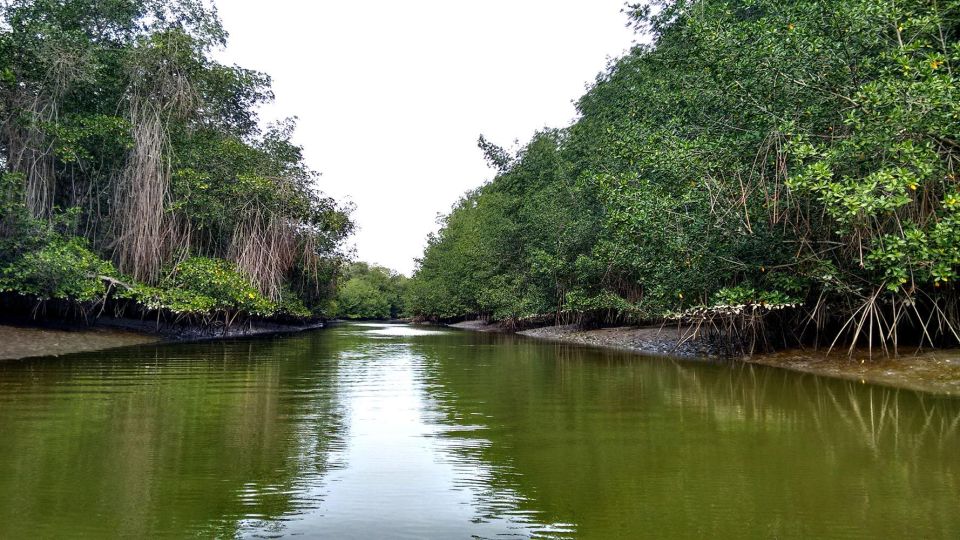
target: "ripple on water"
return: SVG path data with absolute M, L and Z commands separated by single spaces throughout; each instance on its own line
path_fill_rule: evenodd
M 339 326 L 313 334 L 215 343 L 157 346 L 0 366 L 0 538 L 102 536 L 406 538 L 824 537 L 960 537 L 960 461 L 960 401 L 820 378 L 761 367 L 693 364 L 495 336 L 377 324 Z

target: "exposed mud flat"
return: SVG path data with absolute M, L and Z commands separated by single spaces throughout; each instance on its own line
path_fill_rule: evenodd
M 856 351 L 850 356 L 845 351 L 828 353 L 824 350 L 791 350 L 768 354 L 761 354 L 731 360 L 782 368 L 817 375 L 835 377 L 911 390 L 950 395 L 960 395 L 960 349 L 947 349 L 919 352 L 904 348 L 899 355 L 885 355 L 883 351 L 874 350 L 872 356 L 866 351 Z M 718 357 L 718 351 L 709 344 L 698 340 L 683 341 L 682 330 L 675 326 L 633 327 L 617 327 L 585 330 L 574 325 L 545 327 L 518 332 L 518 334 L 539 339 L 632 351 L 639 353 L 685 358 Z M 450 326 L 457 328 L 485 332 L 508 331 L 502 326 L 481 321 L 468 321 Z
M 687 358 L 717 357 L 717 351 L 708 343 L 697 339 L 683 340 L 683 329 L 674 326 L 628 327 L 616 327 L 585 330 L 573 325 L 545 327 L 519 332 L 520 335 L 542 339 L 632 351 L 648 354 Z
M 561 326 L 550 326 L 520 331 L 515 333 L 525 336 L 553 341 L 634 351 L 641 353 L 676 357 L 695 358 L 710 356 L 717 356 L 717 351 L 707 343 L 697 340 L 683 340 L 682 330 L 674 326 L 628 327 L 618 327 L 594 329 L 583 329 L 574 324 Z M 482 332 L 510 332 L 500 324 L 481 321 L 466 321 L 450 325 L 450 327 Z
M 167 341 L 199 341 L 294 333 L 323 328 L 326 324 L 321 321 L 314 321 L 301 324 L 292 324 L 267 321 L 251 320 L 228 327 L 220 326 L 203 326 L 162 322 L 140 319 L 102 317 L 97 320 L 97 324 L 104 327 L 156 335 Z
M 919 391 L 951 395 L 960 395 L 960 349 L 943 349 L 934 351 L 918 352 L 901 350 L 898 356 L 888 355 L 874 350 L 872 357 L 865 351 L 855 351 L 854 355 L 848 356 L 845 351 L 828 354 L 822 350 L 792 350 L 769 354 L 755 355 L 743 360 L 752 363 L 789 369 L 797 371 Z
M 152 343 L 160 341 L 160 337 L 141 333 L 105 328 L 90 328 L 71 330 L 0 325 L 0 360 L 8 360 L 44 356 L 56 356 L 73 353 L 94 351 L 120 347 Z
M 135 319 L 118 319 L 105 317 L 97 320 L 96 325 L 84 326 L 61 322 L 39 323 L 17 320 L 4 320 L 13 324 L 0 324 L 0 361 L 43 356 L 54 356 L 160 342 L 187 342 L 250 337 L 294 333 L 323 328 L 325 324 L 319 321 L 303 324 L 285 324 L 262 321 L 251 321 L 228 328 L 167 324 Z
M 498 323 L 490 323 L 486 321 L 478 320 L 470 320 L 448 325 L 448 327 L 481 332 L 508 332 L 508 330 Z

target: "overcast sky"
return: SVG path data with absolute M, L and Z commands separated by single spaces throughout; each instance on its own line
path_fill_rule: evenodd
M 622 55 L 635 39 L 621 11 L 625 0 L 488 0 L 480 3 L 461 0 L 364 0 L 217 0 L 218 9 L 230 36 L 229 47 L 219 55 L 220 61 L 266 72 L 273 77 L 276 102 L 260 111 L 265 122 L 296 115 L 299 119 L 295 141 L 305 147 L 307 163 L 322 174 L 319 187 L 328 194 L 355 203 L 358 231 L 353 239 L 359 259 L 381 264 L 410 275 L 428 233 L 437 229 L 436 214 L 448 212 L 460 195 L 493 177 L 475 143 L 481 133 L 497 144 L 510 147 L 515 139 L 525 142 L 538 128 L 568 126 L 576 114 L 573 104 L 610 58 Z

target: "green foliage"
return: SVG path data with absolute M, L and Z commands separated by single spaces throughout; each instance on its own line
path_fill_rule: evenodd
M 304 164 L 302 149 L 291 142 L 294 125 L 289 119 L 261 131 L 257 109 L 274 97 L 267 74 L 215 62 L 210 51 L 226 44 L 226 34 L 211 3 L 192 0 L 13 0 L 0 6 L 0 163 L 4 170 L 0 192 L 0 265 L 6 269 L 5 289 L 39 297 L 84 300 L 102 292 L 100 283 L 82 281 L 105 259 L 113 259 L 137 297 L 150 308 L 193 314 L 226 312 L 303 317 L 320 312 L 329 304 L 344 255 L 341 243 L 352 231 L 349 209 L 315 189 L 317 175 Z M 159 272 L 184 260 L 172 272 Z
M 102 259 L 90 250 L 86 240 L 69 234 L 75 228 L 79 212 L 76 208 L 55 215 L 51 221 L 33 219 L 27 211 L 22 197 L 22 175 L 8 173 L 0 176 L 0 259 L 0 292 L 20 294 L 42 300 L 59 299 L 84 303 L 103 299 L 108 292 L 103 277 L 112 278 L 118 275 L 111 263 Z
M 312 318 L 315 314 L 312 310 L 308 308 L 302 299 L 289 289 L 285 289 L 281 296 L 281 300 L 275 303 L 275 307 L 274 314 L 303 319 Z
M 791 306 L 800 303 L 800 300 L 779 291 L 758 290 L 744 286 L 739 286 L 721 289 L 714 294 L 712 307 L 722 307 L 752 305 L 758 305 L 773 308 L 784 306 Z
M 386 319 L 390 317 L 390 305 L 387 297 L 382 291 L 368 281 L 358 278 L 350 278 L 339 291 L 337 299 L 338 312 L 343 318 L 352 319 Z
M 113 116 L 96 115 L 74 115 L 45 125 L 47 135 L 55 142 L 54 151 L 58 159 L 66 164 L 89 163 L 94 160 L 99 153 L 107 151 L 106 146 L 115 146 L 108 151 L 121 152 L 130 148 L 132 144 L 130 133 L 131 126 L 125 119 Z
M 957 66 L 960 56 L 960 2 L 857 0 L 677 0 L 632 4 L 627 11 L 636 27 L 652 34 L 652 46 L 639 46 L 610 65 L 578 103 L 580 118 L 566 129 L 538 134 L 514 157 L 481 137 L 480 146 L 498 172 L 495 180 L 463 198 L 443 220 L 440 232 L 431 238 L 410 286 L 410 311 L 422 317 L 451 318 L 477 313 L 512 319 L 535 313 L 587 316 L 602 320 L 656 320 L 698 306 L 803 306 L 820 326 L 862 328 L 846 322 L 888 305 L 889 315 L 874 315 L 890 337 L 898 326 L 954 328 L 960 320 L 933 305 L 953 305 L 960 268 L 958 225 L 960 136 Z
M 0 177 L 0 263 L 10 263 L 27 249 L 39 247 L 38 237 L 48 229 L 43 222 L 31 218 L 24 201 L 23 184 L 23 175 L 18 173 L 2 173 Z
M 361 262 L 351 264 L 344 273 L 343 282 L 340 286 L 335 300 L 336 304 L 335 316 L 350 319 L 375 319 L 382 320 L 401 317 L 405 314 L 404 300 L 408 278 L 383 267 L 370 265 Z
M 36 251 L 28 251 L 11 263 L 0 269 L 0 292 L 12 292 L 44 300 L 59 299 L 86 302 L 103 299 L 108 291 L 102 278 L 116 276 L 116 271 L 111 263 L 100 258 L 88 249 L 81 238 L 66 239 L 57 237 Z
M 275 314 L 278 309 L 276 305 L 257 291 L 246 277 L 227 261 L 200 257 L 195 257 L 186 260 L 177 265 L 157 287 L 138 285 L 121 295 L 136 300 L 151 310 L 164 310 L 177 314 L 200 315 L 228 312 L 240 312 L 260 316 L 270 316 Z

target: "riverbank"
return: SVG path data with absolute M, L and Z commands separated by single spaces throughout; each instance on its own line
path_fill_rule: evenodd
M 40 323 L 33 321 L 11 320 L 0 321 L 0 361 L 97 351 L 129 346 L 165 342 L 188 342 L 296 333 L 325 327 L 320 321 L 299 325 L 254 321 L 228 329 L 166 324 L 158 324 L 154 321 L 129 319 L 101 318 L 93 325 L 82 325 L 59 322 L 49 323 Z
M 682 329 L 674 326 L 618 327 L 591 329 L 583 329 L 574 324 L 573 325 L 548 326 L 513 332 L 520 335 L 544 340 L 632 351 L 652 355 L 687 358 L 718 357 L 718 351 L 707 343 L 697 340 L 683 340 Z M 449 325 L 449 327 L 480 332 L 501 332 L 508 333 L 512 331 L 499 324 L 483 321 L 466 321 Z
M 585 330 L 573 325 L 538 328 L 519 332 L 517 334 L 540 339 L 633 351 L 645 354 L 686 358 L 718 357 L 718 351 L 708 343 L 693 339 L 684 339 L 683 329 L 672 326 L 626 327 L 616 327 Z
M 874 351 L 872 359 L 867 351 L 857 351 L 850 357 L 845 351 L 828 353 L 822 350 L 791 350 L 768 354 L 756 355 L 743 359 L 744 362 L 780 368 L 822 376 L 826 376 L 911 390 L 947 395 L 960 396 L 960 349 L 944 349 L 931 351 L 906 350 L 897 356 L 885 356 L 882 351 Z
M 912 390 L 949 395 L 960 395 L 960 349 L 947 349 L 927 352 L 903 351 L 897 356 L 884 356 L 882 351 L 874 351 L 872 359 L 867 351 L 857 351 L 850 357 L 844 351 L 828 353 L 822 350 L 791 350 L 734 359 L 734 361 L 786 369 L 815 375 L 833 377 Z M 674 326 L 630 327 L 616 327 L 585 330 L 574 325 L 545 327 L 516 332 L 520 335 L 542 340 L 630 351 L 642 354 L 674 357 L 690 359 L 718 356 L 718 352 L 707 343 L 696 340 L 683 340 L 681 330 Z M 508 332 L 503 326 L 480 321 L 467 321 L 449 326 L 466 330 L 485 332 Z
M 126 331 L 108 328 L 65 329 L 0 325 L 0 361 L 45 356 L 58 356 L 75 353 L 96 351 L 120 347 L 153 343 L 161 341 L 160 337 L 137 332 Z

